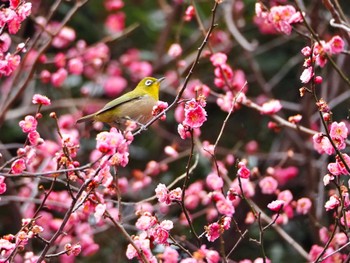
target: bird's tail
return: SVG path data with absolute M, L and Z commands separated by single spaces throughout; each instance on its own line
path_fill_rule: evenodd
M 95 114 L 89 114 L 91 115 L 87 115 L 77 120 L 76 123 L 79 123 L 91 121 L 93 120 Z

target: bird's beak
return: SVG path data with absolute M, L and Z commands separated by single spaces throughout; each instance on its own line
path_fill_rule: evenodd
M 158 83 L 162 82 L 165 78 L 166 77 L 164 77 L 157 79 L 157 81 Z

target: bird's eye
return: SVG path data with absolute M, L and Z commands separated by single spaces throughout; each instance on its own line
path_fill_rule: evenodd
M 153 82 L 153 81 L 149 79 L 145 81 L 145 85 L 148 86 L 150 86 Z

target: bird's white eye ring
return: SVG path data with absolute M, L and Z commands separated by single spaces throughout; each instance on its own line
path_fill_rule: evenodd
M 153 82 L 153 81 L 149 79 L 145 81 L 145 85 L 148 86 L 150 86 Z

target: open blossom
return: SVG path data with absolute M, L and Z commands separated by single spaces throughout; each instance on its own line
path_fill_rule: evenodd
M 210 60 L 212 62 L 213 66 L 218 67 L 224 64 L 226 64 L 227 59 L 227 55 L 225 53 L 219 52 L 217 53 L 213 53 L 215 54 L 211 55 Z
M 105 153 L 114 153 L 117 151 L 121 150 L 125 147 L 126 141 L 123 136 L 121 132 L 120 132 L 115 128 L 111 128 L 109 132 L 105 131 L 98 134 L 97 135 L 96 140 L 97 142 L 96 147 L 100 152 Z
M 182 195 L 182 191 L 179 187 L 173 190 L 169 191 L 165 185 L 163 184 L 158 184 L 157 188 L 155 190 L 157 199 L 158 198 L 159 203 L 165 203 L 163 204 L 169 205 L 174 201 L 181 201 Z
M 154 227 L 151 231 L 151 235 L 157 243 L 162 244 L 167 244 L 167 240 L 169 236 L 169 232 L 173 227 L 173 222 L 169 220 L 164 220 L 159 224 Z
M 135 224 L 136 227 L 141 230 L 147 230 L 154 226 L 156 223 L 157 225 L 157 218 L 150 213 L 148 212 L 144 212 L 144 214 L 140 217 L 138 219 Z
M 271 194 L 275 193 L 276 190 L 278 186 L 278 184 L 277 180 L 270 176 L 267 176 L 260 180 L 259 185 L 263 194 Z
M 346 139 L 348 135 L 348 130 L 344 122 L 336 123 L 338 122 L 334 122 L 331 124 L 330 131 L 330 135 L 332 139 L 335 138 L 339 137 L 343 139 Z
M 51 102 L 49 98 L 43 95 L 37 94 L 35 94 L 32 99 L 32 103 L 34 104 L 49 105 L 51 104 Z
M 5 27 L 3 26 L 7 25 L 9 34 L 15 34 L 19 31 L 21 24 L 31 13 L 32 4 L 30 3 L 26 3 L 24 0 L 19 6 L 17 2 L 16 5 L 12 4 L 7 8 L 1 8 L 0 13 L 0 27 Z M 12 0 L 11 3 L 13 2 Z
M 296 209 L 297 213 L 305 215 L 310 211 L 312 204 L 311 200 L 308 198 L 304 197 L 297 200 Z
M 177 58 L 177 57 L 181 56 L 182 52 L 182 48 L 181 47 L 178 43 L 175 43 L 171 45 L 168 51 L 168 55 L 173 58 Z
M 350 166 L 350 156 L 344 153 L 343 155 L 342 153 L 342 158 L 341 160 L 340 158 L 337 154 L 336 158 L 336 162 L 330 163 L 329 163 L 327 167 L 329 172 L 333 175 L 344 175 L 349 174 L 349 173 L 346 166 L 344 164 L 342 160 L 342 159 L 343 159 L 349 168 Z
M 26 168 L 26 164 L 24 159 L 22 158 L 16 160 L 12 163 L 11 168 L 11 172 L 14 174 L 19 174 L 23 172 Z
M 338 196 L 336 195 L 332 195 L 330 198 L 325 204 L 326 211 L 327 211 L 337 208 L 340 204 L 340 200 Z
M 275 29 L 279 32 L 283 33 L 290 36 L 292 29 L 292 24 L 302 22 L 302 16 L 299 11 L 297 11 L 293 6 L 289 5 L 280 5 L 271 7 L 271 9 L 267 11 L 263 11 L 262 3 L 256 3 L 255 9 L 256 11 L 256 16 L 266 23 L 272 24 Z
M 263 114 L 268 115 L 274 114 L 280 110 L 281 110 L 282 106 L 279 100 L 271 100 L 265 103 L 261 106 L 261 111 L 259 111 Z
M 168 107 L 168 103 L 167 102 L 159 101 L 158 101 L 156 105 L 153 107 L 152 112 L 152 116 L 156 116 L 162 112 Z M 165 112 L 160 118 L 163 122 L 166 119 L 166 115 Z
M 95 208 L 95 211 L 94 216 L 96 220 L 96 222 L 99 222 L 104 214 L 104 213 L 106 209 L 106 204 L 100 204 L 102 203 L 98 204 Z
M 231 201 L 227 199 L 221 199 L 216 202 L 215 205 L 219 213 L 224 215 L 227 216 L 231 216 L 235 213 L 235 209 Z
M 331 143 L 328 138 L 324 134 L 320 133 L 315 133 L 317 134 L 313 135 L 313 145 L 315 150 L 320 154 L 326 153 L 326 154 L 330 155 L 334 154 L 335 151 Z
M 248 179 L 250 176 L 250 171 L 246 166 L 244 162 L 239 162 L 238 164 L 238 168 L 239 168 L 237 172 L 237 176 L 239 176 L 241 178 Z
M 3 76 L 8 76 L 12 74 L 12 73 L 18 66 L 20 64 L 21 58 L 20 56 L 15 54 L 7 53 L 4 57 L 3 54 L 0 54 L 0 76 L 5 75 Z
M 206 236 L 208 239 L 208 241 L 212 242 L 216 240 L 216 239 L 220 237 L 220 236 L 223 231 L 219 223 L 215 222 L 211 224 L 210 225 L 205 227 L 206 235 Z
M 213 172 L 209 174 L 206 179 L 206 183 L 211 190 L 219 190 L 223 187 L 224 183 L 222 178 L 216 173 Z
M 285 201 L 281 200 L 275 200 L 273 201 L 266 206 L 271 210 L 275 212 L 279 212 L 283 207 L 285 203 Z
M 30 116 L 32 115 L 27 115 L 23 121 L 22 119 L 19 123 L 19 125 L 24 133 L 28 133 L 32 131 L 35 131 L 37 127 L 37 123 L 38 123 L 34 116 Z
M 208 115 L 200 103 L 198 103 L 195 99 L 189 100 L 191 101 L 186 102 L 185 109 L 185 118 L 183 122 L 183 124 L 188 126 L 189 127 L 193 128 L 197 128 L 201 127 L 203 123 L 207 120 L 206 116 Z

